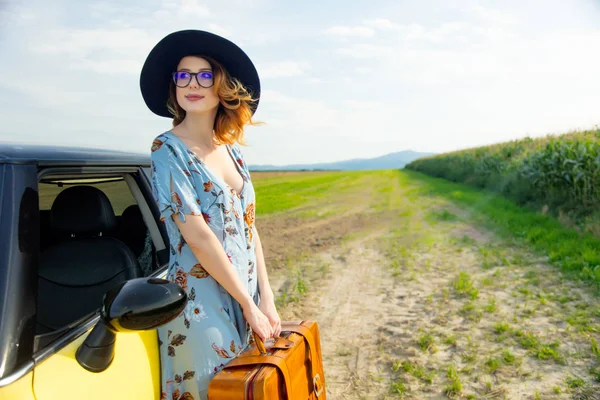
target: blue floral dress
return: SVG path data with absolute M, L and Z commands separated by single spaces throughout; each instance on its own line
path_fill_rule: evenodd
M 156 137 L 151 147 L 152 179 L 153 195 L 167 228 L 170 244 L 170 256 L 167 279 L 178 283 L 188 294 L 188 305 L 178 317 L 158 329 L 160 350 L 162 399 L 175 400 L 192 400 L 206 399 L 209 380 L 249 344 L 250 328 L 244 318 L 240 305 L 201 265 L 184 239 L 172 218 L 179 218 L 184 222 L 187 215 L 202 216 L 221 243 L 229 259 L 252 298 L 258 303 L 255 240 L 253 236 L 255 213 L 255 195 L 248 170 L 238 144 L 225 145 L 244 181 L 242 192 L 238 193 L 217 176 L 172 132 L 168 131 Z

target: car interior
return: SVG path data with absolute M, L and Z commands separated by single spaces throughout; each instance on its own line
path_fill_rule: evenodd
M 156 251 L 166 248 L 146 202 L 132 174 L 109 175 L 111 176 L 55 173 L 41 178 L 39 184 L 40 212 L 40 248 L 36 332 L 38 349 L 94 314 L 100 309 L 104 293 L 123 281 L 139 277 L 159 275 L 163 269 Z

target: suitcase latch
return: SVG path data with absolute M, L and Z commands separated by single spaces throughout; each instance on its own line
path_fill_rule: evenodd
M 323 387 L 321 384 L 321 378 L 319 374 L 316 374 L 313 379 L 313 384 L 315 391 L 315 395 L 318 397 L 323 391 Z

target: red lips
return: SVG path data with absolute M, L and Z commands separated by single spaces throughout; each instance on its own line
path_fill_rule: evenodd
M 204 96 L 193 94 L 189 94 L 191 95 L 187 95 L 186 98 L 187 99 L 191 101 L 193 101 L 200 100 L 204 98 Z

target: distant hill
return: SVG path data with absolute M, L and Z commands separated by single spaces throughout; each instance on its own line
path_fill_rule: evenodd
M 419 158 L 435 154 L 436 153 L 418 152 L 407 150 L 388 154 L 374 158 L 355 159 L 326 163 L 304 164 L 282 165 L 278 166 L 274 165 L 250 165 L 250 171 L 271 171 L 276 170 L 280 171 L 297 170 L 368 170 L 391 169 L 397 169 L 402 168 L 407 164 Z

